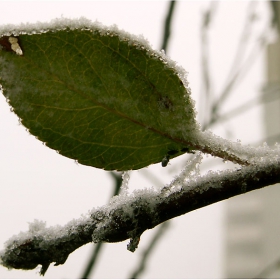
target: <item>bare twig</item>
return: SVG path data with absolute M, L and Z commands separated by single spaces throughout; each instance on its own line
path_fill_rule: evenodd
M 210 126 L 208 125 L 214 121 L 211 119 L 216 119 L 219 111 L 223 103 L 226 101 L 237 82 L 240 82 L 241 79 L 244 79 L 250 67 L 254 64 L 255 60 L 258 56 L 262 49 L 266 46 L 266 42 L 265 35 L 268 31 L 266 29 L 261 36 L 260 36 L 251 52 L 248 56 L 244 63 L 240 66 L 236 72 L 232 74 L 231 78 L 227 83 L 218 98 L 213 104 L 212 109 L 212 116 L 209 121 L 209 122 L 204 125 L 204 128 Z
M 279 87 L 278 87 L 274 90 L 270 91 L 263 94 L 254 98 L 253 98 L 247 102 L 221 115 L 217 114 L 217 115 L 212 117 L 207 125 L 207 128 L 214 125 L 215 124 L 219 123 L 224 122 L 237 116 L 245 112 L 246 112 L 257 105 L 268 103 L 279 99 L 280 97 L 278 93 L 279 91 Z
M 241 80 L 240 79 L 245 77 L 246 73 L 248 73 L 248 69 L 252 66 L 255 60 L 258 56 L 261 50 L 266 46 L 266 41 L 265 39 L 262 35 L 257 41 L 253 49 L 241 67 L 237 70 L 235 74 L 233 74 L 231 79 L 227 84 L 223 90 L 217 101 L 215 103 L 213 107 L 214 112 L 216 112 L 223 102 L 226 100 L 237 81 Z M 267 33 L 267 29 L 266 31 L 265 29 L 264 34 Z
M 138 266 L 128 279 L 134 279 L 138 278 L 140 274 L 142 274 L 146 267 L 147 262 L 153 250 L 160 239 L 169 227 L 171 222 L 169 221 L 162 223 L 158 228 L 150 242 L 149 246 L 147 248 L 142 254 L 142 256 L 140 262 Z
M 91 255 L 86 266 L 86 268 L 83 273 L 81 279 L 88 279 L 94 268 L 101 251 L 103 243 L 99 242 L 101 243 L 97 243 L 92 249 Z M 119 194 L 121 185 L 122 185 L 122 178 L 121 174 L 112 172 L 110 172 L 111 176 L 114 178 L 115 182 L 115 186 L 113 196 L 115 196 Z
M 218 2 L 211 2 L 210 8 L 205 12 L 202 18 L 201 35 L 201 55 L 202 73 L 203 89 L 202 87 L 200 102 L 204 101 L 202 102 L 204 103 L 200 105 L 205 109 L 200 111 L 202 112 L 206 112 L 204 111 L 209 110 L 209 106 L 206 105 L 210 104 L 210 100 L 212 95 L 212 89 L 210 72 L 209 67 L 209 52 L 208 33 L 209 29 L 217 3 Z M 209 117 L 207 113 L 208 112 L 203 116 L 205 120 Z M 203 118 L 201 121 L 202 125 L 204 123 Z
M 170 3 L 167 15 L 165 21 L 164 29 L 163 40 L 161 48 L 162 51 L 163 49 L 166 53 L 168 45 L 171 32 L 171 23 L 174 12 L 174 8 L 175 8 L 176 1 L 170 1 Z
M 101 251 L 101 250 L 103 243 L 100 242 L 96 244 L 95 245 L 92 249 L 91 255 L 89 259 L 85 270 L 84 271 L 82 276 L 81 279 L 88 279 L 90 275 L 93 271 L 93 269 L 94 269 Z
M 254 23 L 255 14 L 256 2 L 253 1 L 248 4 L 247 10 L 247 14 L 241 35 L 237 49 L 234 57 L 232 61 L 233 61 L 227 79 L 225 83 L 227 85 L 223 88 L 227 88 L 227 86 L 239 70 L 240 69 L 240 65 L 243 60 L 246 50 L 248 43 L 248 39 L 249 39 L 252 32 L 253 23 Z M 221 92 L 223 93 L 226 91 L 224 90 Z
M 251 32 L 252 26 L 254 22 L 255 14 L 255 3 L 253 2 L 248 5 L 248 15 L 246 19 L 237 50 L 230 70 L 225 85 L 220 93 L 217 98 L 210 107 L 210 115 L 207 122 L 203 123 L 202 128 L 203 130 L 207 128 L 216 122 L 219 118 L 219 113 L 220 109 L 225 101 L 226 101 L 235 85 L 243 79 L 249 71 L 248 70 L 253 64 L 255 60 L 258 56 L 261 50 L 266 46 L 266 42 L 267 28 L 271 28 L 269 26 L 265 28 L 263 32 L 260 35 L 253 48 L 245 60 L 243 61 L 243 57 L 245 53 L 248 39 Z

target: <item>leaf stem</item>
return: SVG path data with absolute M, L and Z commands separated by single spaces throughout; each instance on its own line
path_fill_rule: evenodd
M 268 156 L 266 155 L 275 153 L 275 151 L 268 147 L 260 147 L 256 148 L 248 145 L 242 145 L 240 141 L 234 142 L 220 137 L 214 134 L 210 131 L 198 131 L 196 136 L 197 140 L 193 148 L 200 151 L 204 153 L 210 154 L 213 156 L 219 157 L 226 161 L 230 161 L 234 163 L 247 166 L 245 165 L 255 164 L 257 160 L 261 157 Z

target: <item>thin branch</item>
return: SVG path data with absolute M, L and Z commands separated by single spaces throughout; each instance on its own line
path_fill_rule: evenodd
M 157 244 L 161 237 L 163 237 L 164 234 L 169 227 L 171 222 L 169 221 L 162 223 L 158 228 L 150 242 L 150 244 L 147 248 L 142 254 L 141 260 L 137 268 L 131 275 L 129 278 L 130 279 L 137 279 L 143 272 L 146 268 L 146 265 L 153 250 Z
M 91 255 L 87 264 L 86 269 L 85 269 L 81 278 L 82 279 L 88 279 L 90 274 L 91 274 L 97 262 L 98 258 L 100 254 L 103 243 L 99 242 L 100 243 L 95 244 L 91 253 Z
M 270 103 L 271 102 L 279 99 L 280 95 L 278 94 L 279 90 L 279 88 L 274 88 L 276 89 L 265 93 L 250 100 L 226 113 L 219 115 L 218 114 L 212 117 L 208 124 L 207 123 L 207 128 L 214 125 L 215 124 L 219 123 L 224 122 L 237 116 L 245 112 L 248 112 L 249 109 L 251 109 L 257 105 L 262 104 Z
M 9 268 L 26 269 L 34 269 L 38 264 L 42 265 L 42 272 L 53 262 L 57 265 L 64 263 L 70 253 L 86 243 L 93 242 L 119 242 L 130 238 L 130 244 L 127 248 L 135 249 L 142 233 L 168 220 L 189 212 L 232 197 L 241 194 L 280 182 L 280 157 L 269 155 L 260 159 L 255 165 L 245 166 L 237 170 L 213 172 L 201 177 L 182 183 L 181 188 L 174 191 L 160 193 L 152 190 L 135 191 L 131 196 L 120 196 L 113 198 L 107 206 L 92 210 L 88 217 L 84 217 L 79 220 L 72 221 L 63 227 L 59 226 L 47 228 L 41 223 L 37 221 L 30 225 L 29 231 L 12 237 L 6 244 L 5 248 L 0 254 L 1 264 Z
M 244 54 L 246 53 L 247 44 L 252 32 L 252 28 L 254 21 L 255 16 L 256 2 L 253 1 L 248 4 L 247 10 L 247 14 L 241 35 L 235 55 L 233 59 L 233 63 L 229 72 L 228 77 L 225 84 L 230 84 L 230 82 L 235 75 L 239 68 L 241 61 L 243 61 Z M 223 87 L 227 89 L 227 86 Z
M 89 259 L 85 269 L 82 275 L 81 279 L 88 279 L 94 268 L 101 251 L 102 247 L 103 247 L 103 243 L 97 243 L 92 249 L 91 255 Z M 111 176 L 113 177 L 115 182 L 115 186 L 114 191 L 112 196 L 115 196 L 119 194 L 122 183 L 122 178 L 121 174 L 112 172 L 110 172 Z
M 162 51 L 163 49 L 166 53 L 168 45 L 171 32 L 171 23 L 174 12 L 174 8 L 176 3 L 176 1 L 171 1 L 169 7 L 167 15 L 165 21 L 164 29 L 163 40 L 161 48 Z
M 232 75 L 231 79 L 226 85 L 219 96 L 219 97 L 215 103 L 213 104 L 212 109 L 213 115 L 212 113 L 212 118 L 216 118 L 215 114 L 216 115 L 224 102 L 226 101 L 230 94 L 232 90 L 238 81 L 240 82 L 240 80 L 245 78 L 246 74 L 250 71 L 248 71 L 255 61 L 255 59 L 259 57 L 259 54 L 262 49 L 266 46 L 266 41 L 264 36 L 261 36 L 257 41 L 253 49 L 245 61 L 236 72 L 236 73 Z M 205 128 L 206 126 L 207 128 L 212 121 L 210 118 L 209 123 L 205 124 Z M 263 34 L 265 35 L 267 32 L 266 30 Z
M 208 36 L 210 24 L 212 20 L 215 8 L 216 8 L 217 2 L 211 2 L 210 7 L 204 14 L 202 18 L 201 35 L 201 55 L 202 73 L 203 87 L 202 89 L 200 101 L 205 103 L 201 105 L 204 107 L 204 110 L 200 110 L 203 111 L 208 110 L 209 106 L 206 105 L 210 103 L 210 99 L 212 95 L 212 89 L 210 73 L 209 66 L 209 47 Z M 208 117 L 207 112 L 203 119 L 207 119 Z M 203 120 L 200 122 L 203 123 Z
M 209 127 L 214 125 L 215 124 L 225 122 L 229 120 L 231 120 L 235 117 L 245 112 L 248 112 L 248 110 L 261 103 L 261 101 L 264 101 L 259 97 L 252 99 L 249 101 L 233 109 L 232 110 L 220 115 L 218 114 L 213 114 L 213 116 L 207 124 L 205 128 L 209 128 Z
M 203 124 L 202 128 L 203 130 L 210 126 L 211 124 L 215 123 L 218 118 L 219 111 L 222 105 L 227 99 L 232 91 L 232 90 L 237 83 L 238 82 L 245 77 L 249 69 L 253 64 L 258 55 L 266 45 L 267 28 L 270 28 L 270 26 L 266 27 L 259 37 L 254 47 L 245 60 L 241 65 L 242 58 L 244 55 L 247 42 L 252 28 L 252 24 L 255 18 L 255 3 L 251 2 L 248 6 L 248 15 L 246 19 L 237 50 L 235 55 L 235 59 L 233 60 L 233 64 L 229 73 L 226 83 L 221 92 L 218 96 L 217 100 L 213 103 L 210 109 L 211 111 L 211 115 L 208 122 Z

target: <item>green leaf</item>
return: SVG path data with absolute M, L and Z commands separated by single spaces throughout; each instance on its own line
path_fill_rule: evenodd
M 154 51 L 146 44 L 138 41 L 131 36 L 116 29 L 107 29 L 94 24 L 86 28 L 68 28 L 64 26 L 58 30 L 46 29 L 40 32 L 22 31 L 2 33 L 0 40 L 0 82 L 5 96 L 25 127 L 41 141 L 64 156 L 77 160 L 79 163 L 107 170 L 125 170 L 138 169 L 161 161 L 165 158 L 172 158 L 192 149 L 192 133 L 197 127 L 192 102 L 182 73 L 164 55 Z

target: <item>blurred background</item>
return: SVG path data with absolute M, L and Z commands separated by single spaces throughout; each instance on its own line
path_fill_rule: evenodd
M 278 33 L 280 26 L 280 2 L 260 1 L 178 1 L 174 2 L 164 1 L 0 1 L 0 24 L 17 24 L 23 22 L 49 21 L 58 17 L 77 18 L 83 16 L 93 21 L 97 20 L 106 25 L 116 24 L 119 28 L 134 34 L 143 34 L 155 49 L 165 49 L 166 53 L 189 73 L 188 78 L 193 98 L 196 102 L 197 118 L 203 129 L 210 129 L 216 134 L 228 139 L 240 140 L 242 144 L 260 145 L 264 143 L 271 145 L 280 140 L 280 45 Z M 55 267 L 51 265 L 46 274 L 45 278 L 257 278 L 280 278 L 280 237 L 279 208 L 280 190 L 273 186 L 211 205 L 176 218 L 143 234 L 138 248 L 134 254 L 126 250 L 127 241 L 118 243 L 97 245 L 88 244 L 72 253 L 64 265 Z M 1 227 L 0 238 L 0 249 L 11 236 L 28 229 L 28 223 L 36 219 L 46 221 L 48 226 L 62 225 L 85 214 L 94 207 L 104 205 L 115 192 L 120 181 L 120 174 L 80 165 L 48 148 L 28 133 L 11 111 L 3 95 L 0 95 L 0 203 L 1 207 L 0 216 Z M 132 172 L 129 184 L 130 190 L 151 187 L 159 188 L 170 181 L 191 157 L 184 155 L 173 159 L 165 169 L 158 164 Z M 9 270 L 0 266 L 0 278 L 39 278 L 38 270 L 28 271 Z M 200 169 L 202 174 L 210 170 L 233 168 L 233 164 L 206 156 Z

